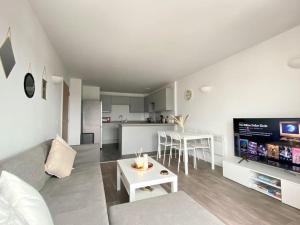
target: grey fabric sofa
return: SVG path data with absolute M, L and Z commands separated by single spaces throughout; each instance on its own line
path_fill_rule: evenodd
M 100 164 L 100 155 L 99 146 L 95 145 L 90 145 L 72 146 L 77 152 L 74 165 L 74 169 L 70 177 L 60 179 L 47 175 L 44 171 L 44 164 L 51 146 L 51 141 L 47 141 L 22 153 L 7 159 L 0 161 L 0 171 L 5 170 L 16 175 L 39 190 L 46 202 L 51 212 L 55 225 L 107 225 L 109 224 Z M 185 224 L 190 225 L 225 225 L 183 192 L 177 192 L 160 197 L 129 203 L 117 205 L 110 208 L 110 225 L 181 225 Z
M 128 203 L 112 206 L 109 211 L 110 223 L 112 225 L 224 225 L 224 223 L 222 222 L 212 214 L 188 196 L 185 192 L 179 191 L 179 192 L 166 195 L 154 198 Z
M 104 189 L 102 179 L 101 169 L 99 161 L 100 157 L 99 147 L 95 145 L 72 146 L 77 152 L 73 170 L 71 176 L 61 179 L 49 176 L 44 171 L 44 164 L 51 146 L 51 141 L 47 141 L 22 153 L 10 158 L 0 161 L 0 171 L 5 170 L 16 175 L 30 184 L 40 191 L 46 202 L 52 215 L 55 225 L 108 225 L 108 219 Z

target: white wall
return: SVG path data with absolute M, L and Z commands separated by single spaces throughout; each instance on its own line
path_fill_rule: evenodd
M 217 148 L 217 154 L 224 154 L 229 156 L 234 154 L 233 143 L 233 124 L 232 119 L 235 117 L 300 117 L 300 70 L 292 69 L 287 66 L 288 59 L 296 55 L 300 55 L 300 26 L 262 43 L 193 74 L 178 81 L 178 114 L 190 114 L 191 117 L 187 123 L 187 127 L 195 128 L 212 133 L 225 138 L 223 145 L 224 150 L 220 144 Z M 184 100 L 184 91 L 191 88 L 195 94 L 190 103 Z M 211 85 L 213 88 L 211 92 L 204 94 L 199 91 L 199 88 L 204 85 Z M 219 163 L 222 158 L 218 157 Z
M 9 25 L 12 30 L 12 43 L 16 61 L 16 65 L 7 80 L 5 77 L 3 69 L 0 62 L 0 100 L 1 104 L 0 113 L 0 159 L 10 156 L 27 149 L 43 141 L 54 137 L 59 130 L 59 116 L 57 112 L 57 107 L 60 107 L 60 98 L 56 88 L 51 79 L 52 74 L 63 76 L 66 72 L 58 56 L 52 47 L 42 27 L 33 12 L 29 3 L 25 0 L 1 0 L 0 5 L 0 45 L 5 39 Z M 36 87 L 36 92 L 32 99 L 27 98 L 23 89 L 24 76 L 28 71 L 28 66 L 30 62 L 32 65 L 32 72 L 35 79 Z M 47 99 L 46 101 L 41 98 L 41 87 L 42 75 L 44 64 L 47 69 L 47 78 L 48 82 Z
M 82 93 L 82 80 L 80 79 L 72 79 L 74 78 L 70 79 L 70 85 L 69 89 L 70 93 L 69 104 L 69 117 L 68 138 L 68 143 L 71 145 L 79 145 L 80 143 L 81 129 L 81 113 L 82 109 L 81 105 Z

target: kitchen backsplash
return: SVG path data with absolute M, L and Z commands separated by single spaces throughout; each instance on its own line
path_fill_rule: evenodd
M 151 116 L 152 120 L 154 120 L 158 122 L 160 121 L 160 115 L 163 115 L 165 119 L 167 116 L 170 117 L 169 115 L 174 115 L 174 112 L 172 111 L 165 111 L 163 112 L 150 113 L 150 118 Z
M 129 110 L 129 105 L 112 105 L 111 113 L 110 111 L 109 113 L 103 112 L 103 117 L 111 117 L 111 121 L 120 121 L 120 115 L 122 115 L 124 120 L 126 119 L 130 121 L 144 121 L 149 117 L 149 113 L 130 113 Z

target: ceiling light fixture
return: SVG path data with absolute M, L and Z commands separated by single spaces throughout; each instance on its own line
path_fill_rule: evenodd
M 212 90 L 212 86 L 206 86 L 208 85 L 200 87 L 200 91 L 203 93 L 207 93 L 211 91 Z
M 299 69 L 300 69 L 300 56 L 292 58 L 288 61 L 288 66 L 292 68 Z

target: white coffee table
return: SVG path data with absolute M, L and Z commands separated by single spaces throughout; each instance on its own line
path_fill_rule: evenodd
M 171 183 L 171 192 L 177 192 L 178 187 L 177 176 L 169 170 L 159 163 L 153 159 L 149 157 L 149 162 L 153 163 L 153 167 L 146 171 L 138 171 L 132 168 L 131 165 L 134 162 L 134 158 L 118 160 L 117 163 L 117 190 L 120 191 L 121 187 L 121 181 L 122 181 L 129 195 L 129 201 L 131 202 L 142 199 L 149 197 L 157 196 L 166 193 L 164 189 L 159 185 L 166 183 Z M 155 189 L 151 192 L 144 191 L 136 190 L 143 187 L 148 187 L 146 186 L 151 186 Z M 160 175 L 161 170 L 166 170 L 170 173 L 167 175 Z M 145 196 L 139 196 L 143 194 Z

